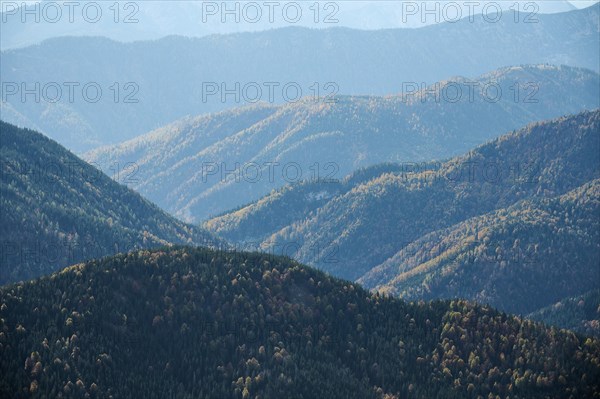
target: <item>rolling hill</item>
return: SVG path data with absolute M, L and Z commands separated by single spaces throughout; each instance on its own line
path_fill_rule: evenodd
M 177 217 L 188 222 L 196 222 L 259 199 L 275 189 L 300 180 L 339 179 L 357 169 L 385 162 L 420 162 L 447 158 L 460 154 L 501 134 L 538 120 L 543 120 L 598 107 L 600 82 L 598 73 L 576 68 L 538 65 L 503 68 L 474 79 L 456 78 L 436 84 L 417 93 L 388 97 L 339 97 L 335 103 L 299 103 L 280 106 L 256 105 L 182 120 L 116 146 L 104 147 L 85 154 L 85 159 L 96 164 L 108 174 L 115 165 L 135 164 L 137 180 L 129 186 Z M 483 89 L 487 84 L 498 88 L 502 94 L 496 101 L 490 101 L 492 88 L 487 95 Z M 463 93 L 456 101 L 449 101 L 456 93 Z M 521 87 L 518 96 L 515 87 Z
M 219 234 L 235 243 L 242 243 L 249 248 L 258 248 L 263 241 L 278 231 L 295 222 L 306 218 L 312 215 L 333 198 L 347 193 L 360 184 L 365 183 L 386 173 L 404 173 L 415 170 L 435 170 L 439 165 L 435 163 L 409 164 L 398 164 L 391 163 L 376 165 L 358 170 L 343 179 L 316 179 L 288 185 L 272 192 L 259 200 L 222 213 L 204 223 L 206 228 Z
M 550 397 L 597 398 L 600 391 L 600 341 L 553 329 L 463 301 L 423 303 L 411 303 L 370 293 L 352 283 L 341 281 L 290 260 L 262 254 L 216 252 L 203 249 L 173 248 L 150 251 L 140 251 L 75 265 L 49 277 L 0 288 L 0 394 L 5 397 L 143 397 L 148 399 L 169 397 L 260 398 L 457 398 L 478 397 L 545 398 Z
M 170 244 L 207 245 L 225 245 L 222 241 L 200 228 L 183 223 L 170 216 L 131 190 L 117 183 L 58 144 L 37 132 L 19 128 L 0 121 L 0 142 L 1 166 L 0 189 L 1 193 L 0 236 L 2 251 L 0 259 L 0 284 L 32 278 L 55 271 L 72 263 L 122 252 L 137 248 L 148 248 Z
M 413 243 L 426 243 L 419 240 L 428 234 L 455 226 L 472 218 L 481 216 L 510 207 L 522 200 L 539 201 L 561 196 L 600 177 L 600 111 L 596 110 L 554 120 L 533 124 L 489 142 L 461 156 L 439 164 L 419 166 L 412 170 L 405 165 L 383 167 L 382 173 L 363 171 L 368 177 L 354 185 L 342 182 L 341 187 L 333 185 L 330 191 L 326 183 L 287 188 L 273 193 L 259 201 L 207 221 L 204 225 L 210 230 L 243 243 L 251 242 L 262 250 L 283 253 L 345 279 L 357 280 Z M 561 255 L 553 265 L 560 268 L 576 268 L 579 249 L 587 248 L 584 256 L 591 256 L 597 248 L 592 241 L 578 242 L 578 232 L 561 232 L 556 237 L 569 237 L 571 246 L 562 248 L 572 256 Z M 561 203 L 564 228 L 580 228 L 571 224 L 571 210 L 581 210 L 575 197 L 575 205 L 568 201 Z M 539 210 L 541 228 L 553 232 L 555 220 Z M 598 235 L 588 223 L 594 219 L 587 210 L 582 220 L 588 224 L 580 227 L 594 237 Z M 547 235 L 539 243 L 548 257 L 552 235 Z M 285 213 L 286 205 L 311 202 L 315 205 L 293 205 L 300 213 Z M 563 298 L 549 296 L 544 299 L 551 301 L 540 305 L 545 306 Z M 378 285 L 365 277 L 364 281 L 369 287 Z M 488 216 L 490 226 L 496 222 L 493 216 Z M 505 304 L 512 311 L 525 311 Z M 591 198 L 588 206 L 596 204 Z M 562 290 L 567 295 L 577 294 Z M 392 280 L 393 274 L 385 277 Z M 524 245 L 527 240 L 521 236 Z
M 358 280 L 362 285 L 408 299 L 463 298 L 489 305 L 513 314 L 527 314 L 566 298 L 600 287 L 600 180 L 597 179 L 559 197 L 521 201 L 513 206 L 467 220 L 449 228 L 430 233 L 411 243 L 381 265 L 374 268 Z
M 365 31 L 345 28 L 317 29 L 290 27 L 259 32 L 214 35 L 198 38 L 171 36 L 156 40 L 121 43 L 99 37 L 65 37 L 50 39 L 34 46 L 3 51 L 0 72 L 3 78 L 3 100 L 11 109 L 9 122 L 37 128 L 71 150 L 80 153 L 102 145 L 113 144 L 135 137 L 186 116 L 214 112 L 261 100 L 275 104 L 295 100 L 297 86 L 304 96 L 317 94 L 321 97 L 334 92 L 340 95 L 393 95 L 404 91 L 406 84 L 429 85 L 452 76 L 475 77 L 503 66 L 546 63 L 586 68 L 596 72 L 600 71 L 599 4 L 589 8 L 551 15 L 537 15 L 535 23 L 524 23 L 524 15 L 518 15 L 518 23 L 510 10 L 498 22 L 488 22 L 480 15 L 453 23 L 443 23 L 416 29 L 388 29 Z M 215 84 L 222 95 L 221 85 L 230 90 L 239 83 L 238 96 L 208 95 L 206 84 Z M 22 85 L 44 97 L 37 100 L 32 94 L 22 96 Z M 276 84 L 272 97 L 267 84 Z M 289 84 L 295 86 L 288 92 L 283 89 Z M 70 95 L 69 82 L 73 83 L 73 96 Z M 249 93 L 242 88 L 249 84 Z

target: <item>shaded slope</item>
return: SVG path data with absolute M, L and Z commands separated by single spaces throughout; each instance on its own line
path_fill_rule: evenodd
M 145 248 L 172 243 L 196 245 L 215 245 L 220 242 L 209 233 L 199 228 L 185 224 L 170 216 L 134 192 L 115 182 L 98 170 L 81 160 L 57 143 L 34 131 L 22 129 L 0 121 L 0 151 L 2 155 L 0 237 L 2 247 L 0 283 L 31 278 L 54 271 L 71 263 L 137 248 Z
M 600 336 L 600 290 L 596 289 L 576 297 L 566 298 L 552 305 L 536 311 L 526 316 L 530 319 L 548 324 L 572 330 L 587 335 Z
M 467 220 L 449 228 L 431 233 L 411 243 L 380 266 L 373 269 L 357 281 L 363 285 L 409 299 L 455 298 L 459 297 L 487 304 L 511 313 L 526 314 L 559 301 L 563 298 L 576 295 L 600 286 L 600 180 L 595 180 L 559 197 L 521 201 L 513 206 Z

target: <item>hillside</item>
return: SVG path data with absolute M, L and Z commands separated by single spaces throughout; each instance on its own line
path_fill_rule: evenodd
M 525 200 L 513 206 L 470 219 L 448 228 L 430 233 L 411 243 L 381 265 L 374 268 L 358 280 L 362 285 L 408 299 L 463 298 L 486 304 L 513 314 L 526 314 L 566 298 L 600 287 L 600 180 L 595 180 L 559 197 Z
M 261 89 L 260 100 L 280 103 L 284 100 L 283 87 L 289 83 L 299 85 L 304 96 L 314 95 L 318 86 L 319 97 L 336 91 L 341 95 L 392 95 L 402 92 L 404 83 L 429 84 L 454 76 L 475 77 L 503 66 L 530 64 L 568 65 L 600 71 L 599 8 L 597 4 L 589 8 L 551 15 L 536 15 L 537 23 L 524 23 L 525 16 L 506 12 L 499 22 L 487 22 L 479 12 L 474 18 L 415 29 L 387 29 L 367 31 L 344 28 L 314 29 L 291 27 L 256 32 L 206 36 L 201 38 L 170 36 L 156 40 L 121 43 L 98 37 L 63 37 L 51 39 L 30 47 L 3 51 L 0 72 L 5 83 L 24 83 L 28 89 L 40 84 L 40 94 L 44 85 L 55 81 L 62 89 L 62 96 L 57 102 L 33 100 L 31 95 L 23 102 L 20 93 L 6 97 L 13 110 L 12 115 L 27 120 L 27 127 L 35 126 L 68 148 L 79 153 L 102 145 L 113 144 L 132 138 L 183 117 L 214 112 L 255 101 L 254 91 L 237 99 L 232 94 L 224 99 L 219 95 L 204 97 L 203 83 L 225 84 L 231 90 L 237 82 L 242 87 L 254 81 Z M 87 83 L 96 83 L 103 93 L 98 101 L 87 101 L 82 92 Z M 136 37 L 136 28 L 146 27 L 141 23 L 127 26 L 110 24 L 113 29 L 128 29 L 130 37 Z M 68 94 L 67 82 L 78 82 L 73 100 Z M 272 101 L 269 95 L 268 82 L 278 83 Z M 98 29 L 93 23 L 85 31 L 76 33 L 91 34 Z M 42 24 L 33 24 L 27 28 L 42 31 Z M 54 99 L 54 89 L 50 88 L 49 98 Z M 184 26 L 187 16 L 176 24 Z M 575 96 L 579 91 L 573 87 L 570 93 Z M 153 35 L 161 29 L 152 27 Z M 365 18 L 368 11 L 357 14 Z M 95 100 L 94 88 L 89 95 Z M 15 26 L 22 31 L 22 23 Z M 576 112 L 580 109 L 561 112 Z
M 342 179 L 318 179 L 287 185 L 272 192 L 259 200 L 224 213 L 213 218 L 204 223 L 204 227 L 233 242 L 242 243 L 250 248 L 259 246 L 264 240 L 284 227 L 313 215 L 321 207 L 332 199 L 348 192 L 358 185 L 364 183 L 385 173 L 402 173 L 415 168 L 413 165 L 388 163 L 361 169 Z M 419 170 L 434 169 L 437 163 L 424 163 L 418 165 Z
M 284 250 L 285 254 L 318 267 L 339 277 L 356 280 L 373 268 L 383 263 L 407 245 L 429 233 L 452 226 L 467 219 L 510 206 L 523 199 L 560 196 L 600 176 L 600 136 L 600 111 L 594 111 L 536 124 L 498 138 L 463 155 L 438 165 L 434 170 L 427 171 L 417 165 L 414 174 L 407 167 L 398 172 L 384 173 L 330 199 L 322 205 L 276 231 L 259 243 L 262 249 L 276 252 Z M 204 224 L 209 228 L 240 241 L 262 237 L 255 227 L 263 224 L 262 219 L 254 219 L 252 215 L 261 215 L 255 208 L 260 205 L 253 204 L 231 213 L 223 215 Z
M 477 397 L 544 398 L 549 397 L 598 398 L 600 391 L 600 342 L 462 302 L 408 303 L 371 294 L 356 285 L 333 278 L 289 260 L 261 254 L 214 252 L 202 249 L 173 248 L 153 251 L 142 251 L 77 265 L 40 280 L 0 288 L 0 394 L 5 397 L 112 397 L 315 398 L 456 398 Z
M 0 121 L 0 151 L 1 159 L 0 192 L 0 239 L 3 254 L 0 258 L 0 284 L 39 276 L 80 261 L 127 251 L 136 248 L 149 248 L 173 243 L 195 245 L 222 245 L 221 241 L 202 229 L 181 222 L 170 216 L 131 190 L 117 183 L 55 142 L 36 132 L 19 128 Z
M 600 337 L 600 290 L 596 289 L 588 292 L 583 295 L 564 299 L 552 305 L 532 313 L 527 316 L 529 319 L 543 322 L 548 325 L 559 326 L 583 334 L 591 336 Z
M 117 164 L 136 163 L 138 180 L 128 185 L 178 218 L 191 222 L 199 222 L 218 214 L 256 200 L 289 183 L 322 179 L 340 179 L 358 169 L 385 162 L 419 162 L 443 159 L 458 155 L 492 138 L 535 121 L 548 119 L 599 107 L 600 81 L 598 73 L 576 68 L 538 65 L 499 69 L 473 79 L 457 78 L 435 84 L 429 89 L 410 95 L 383 97 L 339 97 L 336 103 L 299 103 L 280 106 L 256 105 L 182 120 L 116 146 L 101 148 L 83 155 L 86 160 L 96 163 L 107 173 Z M 482 88 L 490 84 L 499 87 L 503 95 L 496 101 L 490 101 L 491 91 L 485 95 Z M 463 94 L 457 101 L 448 101 L 458 90 Z

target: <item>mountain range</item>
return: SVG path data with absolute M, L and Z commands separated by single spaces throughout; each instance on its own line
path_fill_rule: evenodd
M 539 120 L 544 120 L 599 107 L 600 82 L 598 73 L 583 69 L 537 65 L 503 68 L 472 79 L 459 77 L 438 83 L 410 94 L 386 97 L 339 96 L 334 103 L 308 102 L 278 106 L 270 105 L 255 105 L 181 120 L 121 144 L 97 149 L 84 154 L 84 158 L 108 174 L 119 165 L 135 164 L 136 170 L 135 179 L 125 183 L 175 216 L 188 222 L 200 222 L 210 217 L 259 199 L 274 189 L 302 180 L 340 179 L 360 168 L 386 162 L 420 162 L 446 159 L 460 154 L 501 134 Z
M 312 28 L 325 28 L 333 26 L 370 30 L 400 28 L 412 28 L 439 23 L 445 19 L 453 21 L 473 15 L 483 15 L 484 11 L 491 14 L 501 10 L 506 11 L 510 10 L 521 11 L 525 16 L 541 14 L 558 13 L 575 10 L 576 6 L 567 0 L 498 2 L 483 1 L 470 11 L 467 4 L 457 3 L 454 9 L 445 10 L 438 6 L 437 12 L 427 15 L 424 8 L 409 2 L 365 1 L 359 0 L 317 4 L 318 8 L 312 3 L 298 3 L 286 11 L 282 8 L 286 4 L 273 4 L 272 11 L 263 2 L 248 6 L 248 2 L 239 4 L 236 12 L 224 15 L 227 10 L 236 10 L 235 6 L 225 6 L 215 2 L 165 1 L 143 1 L 130 4 L 124 3 L 118 5 L 97 3 L 84 13 L 83 8 L 89 1 L 74 5 L 71 20 L 67 16 L 69 5 L 44 0 L 30 2 L 24 8 L 23 3 L 5 2 L 0 9 L 3 33 L 0 39 L 0 49 L 4 50 L 37 44 L 47 39 L 64 36 L 103 36 L 116 40 L 134 41 L 155 39 L 174 34 L 193 37 L 199 37 L 214 34 L 267 30 L 291 25 Z M 587 1 L 577 8 L 589 7 L 594 1 Z M 96 19 L 94 13 L 99 9 L 103 17 Z M 293 15 L 298 9 L 302 11 L 299 19 Z
M 295 101 L 302 96 L 316 96 L 325 102 L 329 95 L 393 95 L 405 91 L 407 85 L 430 85 L 453 76 L 475 77 L 503 66 L 546 63 L 586 68 L 598 73 L 600 53 L 599 26 L 600 4 L 588 8 L 557 14 L 537 15 L 534 23 L 525 22 L 524 16 L 506 12 L 500 20 L 492 23 L 481 15 L 451 23 L 442 23 L 415 29 L 388 29 L 365 31 L 345 28 L 315 29 L 295 27 L 194 38 L 171 36 L 156 40 L 121 43 L 99 37 L 63 37 L 50 39 L 29 47 L 2 51 L 0 70 L 3 79 L 1 111 L 3 120 L 21 126 L 38 129 L 76 153 L 130 139 L 188 115 L 199 115 L 260 101 L 275 104 Z
M 591 289 L 598 280 L 598 208 L 596 179 L 600 178 L 600 111 L 596 110 L 547 122 L 534 124 L 491 141 L 447 162 L 418 165 L 385 165 L 365 170 L 338 183 L 324 181 L 291 186 L 274 192 L 256 202 L 211 219 L 203 224 L 207 229 L 235 242 L 243 242 L 264 250 L 287 255 L 343 278 L 360 281 L 368 288 L 387 287 L 405 272 L 407 278 L 418 270 L 420 280 L 407 282 L 407 290 L 418 297 L 456 295 L 493 302 L 495 306 L 508 311 L 528 313 L 552 304 L 566 296 L 573 296 Z M 513 287 L 541 284 L 537 289 L 522 290 L 523 300 L 513 299 L 513 289 L 507 290 L 502 281 L 513 273 Z M 549 276 L 549 269 L 558 274 L 565 273 L 562 277 L 541 279 L 537 272 Z M 562 281 L 570 273 L 577 279 Z
M 600 399 L 600 3 L 564 1 L 409 2 L 405 1 L 286 2 L 283 9 L 302 7 L 305 19 L 227 23 L 233 12 L 282 7 L 279 2 L 63 2 L 26 0 L 0 4 L 0 398 L 347 399 Z M 488 10 L 450 20 L 453 10 L 473 7 Z M 89 22 L 89 9 L 96 10 L 99 21 Z M 51 14 L 70 10 L 49 23 Z M 199 14 L 212 9 L 208 23 Z

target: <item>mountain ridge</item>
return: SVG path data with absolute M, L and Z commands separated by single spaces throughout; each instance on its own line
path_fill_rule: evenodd
M 185 224 L 168 215 L 138 194 L 114 181 L 97 169 L 77 157 L 54 141 L 37 132 L 18 128 L 0 120 L 0 151 L 2 155 L 0 183 L 2 207 L 0 229 L 0 239 L 2 247 L 0 283 L 35 277 L 81 260 L 108 255 L 138 247 L 148 247 L 173 243 L 221 246 L 226 244 L 202 229 Z
M 508 14 L 497 23 L 464 21 L 427 27 L 425 31 L 395 30 L 373 31 L 288 29 L 199 39 L 170 38 L 160 41 L 121 44 L 91 39 L 56 39 L 38 46 L 3 52 L 1 72 L 5 82 L 25 83 L 29 87 L 50 82 L 78 82 L 82 87 L 89 82 L 97 82 L 104 94 L 97 103 L 86 103 L 78 87 L 76 100 L 70 102 L 63 87 L 63 98 L 55 103 L 44 101 L 20 101 L 20 95 L 11 95 L 4 99 L 28 121 L 28 127 L 34 126 L 77 153 L 137 136 L 185 116 L 218 111 L 247 103 L 244 98 L 207 96 L 203 83 L 226 84 L 229 89 L 238 84 L 275 82 L 279 84 L 272 103 L 285 102 L 281 88 L 288 83 L 296 83 L 305 95 L 327 96 L 333 92 L 348 95 L 387 95 L 401 92 L 404 82 L 431 84 L 454 75 L 478 76 L 503 65 L 540 64 L 565 64 L 600 71 L 598 41 L 600 6 L 552 15 L 539 15 L 537 23 L 514 22 Z M 264 86 L 259 100 L 270 101 Z M 44 61 L 32 65 L 31 59 Z M 64 134 L 70 130 L 78 134 Z M 120 93 L 115 93 L 116 82 Z
M 205 222 L 203 226 L 235 242 L 253 245 L 263 250 L 287 255 L 338 276 L 353 280 L 360 278 L 404 248 L 430 233 L 503 208 L 508 208 L 523 200 L 539 200 L 563 195 L 600 177 L 599 137 L 600 109 L 533 124 L 490 141 L 460 156 L 440 164 L 427 165 L 411 164 L 385 166 L 346 188 L 343 183 L 329 183 L 331 196 L 325 196 L 319 201 L 307 201 L 309 197 L 328 190 L 328 182 L 287 187 L 247 206 Z M 497 306 L 519 312 L 526 311 L 508 303 L 495 302 Z M 290 203 L 300 214 L 283 212 Z M 566 252 L 579 256 L 576 243 Z M 553 218 L 543 217 L 539 223 L 551 223 Z M 560 299 L 543 296 L 543 300 L 554 302 Z
M 451 227 L 428 234 L 409 244 L 381 265 L 374 268 L 356 281 L 363 286 L 409 299 L 462 298 L 490 305 L 512 314 L 527 314 L 567 297 L 577 295 L 597 287 L 600 276 L 597 260 L 600 256 L 599 236 L 600 226 L 597 216 L 600 212 L 600 180 L 596 179 L 558 197 L 522 200 L 507 208 L 471 218 Z
M 183 120 L 115 146 L 105 147 L 86 153 L 83 158 L 96 164 L 107 173 L 112 164 L 134 162 L 138 167 L 139 182 L 129 185 L 177 217 L 190 222 L 198 222 L 244 203 L 249 203 L 288 183 L 304 180 L 339 179 L 359 168 L 386 162 L 423 162 L 458 155 L 491 138 L 534 121 L 561 116 L 566 112 L 576 113 L 586 108 L 597 108 L 600 82 L 599 74 L 578 68 L 538 65 L 503 68 L 471 80 L 473 84 L 460 80 L 438 84 L 427 90 L 392 97 L 339 96 L 336 103 L 300 103 L 277 106 L 259 104 Z M 492 102 L 481 88 L 487 84 L 496 85 L 504 96 Z M 458 88 L 463 94 L 456 103 L 447 98 Z

